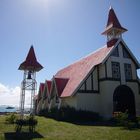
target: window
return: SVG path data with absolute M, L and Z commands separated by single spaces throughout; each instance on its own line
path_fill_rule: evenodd
M 126 80 L 128 80 L 132 79 L 132 73 L 131 64 L 124 64 L 125 76 Z
M 111 56 L 119 57 L 119 54 L 118 47 L 116 47 L 113 52 Z
M 126 58 L 130 58 L 130 57 L 127 51 L 125 50 L 127 49 L 123 49 L 123 57 Z
M 120 64 L 117 62 L 112 62 L 112 78 L 119 79 L 120 77 Z

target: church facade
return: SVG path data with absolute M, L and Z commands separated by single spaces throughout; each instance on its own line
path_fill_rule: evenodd
M 122 27 L 112 7 L 109 11 L 107 24 L 105 30 L 102 34 L 107 37 L 107 41 L 106 45 L 94 52 L 78 61 L 59 71 L 55 74 L 51 81 L 45 81 L 45 83 L 41 83 L 39 89 L 38 97 L 36 99 L 36 111 L 38 114 L 40 110 L 55 108 L 67 107 L 67 106 L 75 108 L 77 110 L 83 110 L 87 111 L 96 112 L 102 116 L 106 118 L 110 118 L 114 112 L 123 112 L 127 111 L 130 115 L 140 115 L 140 84 L 139 79 L 137 75 L 137 71 L 140 67 L 139 63 L 126 44 L 122 38 L 122 34 L 128 30 Z

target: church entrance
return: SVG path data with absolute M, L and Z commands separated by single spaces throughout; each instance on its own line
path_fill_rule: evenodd
M 132 91 L 128 86 L 122 85 L 118 87 L 117 87 L 114 92 L 113 99 L 113 111 L 116 112 L 123 112 L 123 113 L 127 111 L 129 115 L 134 116 L 136 115 L 135 108 L 135 100 L 134 95 Z

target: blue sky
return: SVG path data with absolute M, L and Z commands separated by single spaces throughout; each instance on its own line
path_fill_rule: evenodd
M 20 63 L 24 61 L 31 45 L 33 45 L 35 50 L 38 61 L 44 66 L 44 69 L 37 74 L 37 80 L 38 84 L 45 81 L 45 79 L 51 79 L 52 77 L 57 71 L 90 53 L 103 46 L 106 42 L 106 37 L 101 35 L 101 33 L 104 29 L 107 21 L 108 11 L 111 4 L 114 9 L 116 14 L 122 26 L 129 30 L 123 35 L 123 39 L 139 61 L 140 61 L 140 13 L 140 0 L 1 0 L 0 3 L 0 71 L 0 81 L 1 87 L 8 88 L 8 92 L 11 91 L 12 93 L 15 88 L 19 87 L 23 77 L 23 72 L 18 70 Z

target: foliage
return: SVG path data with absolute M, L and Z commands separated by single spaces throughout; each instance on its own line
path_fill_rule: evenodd
M 83 121 L 96 121 L 101 120 L 101 118 L 98 113 L 93 112 L 89 111 L 78 110 L 74 110 L 76 109 L 68 106 L 67 107 L 63 107 L 58 110 L 57 108 L 52 108 L 52 109 L 48 111 L 46 110 L 42 110 L 42 113 L 41 111 L 40 115 L 45 116 L 47 117 L 57 119 L 55 120 L 67 121 L 71 122 L 76 121 L 80 122 Z
M 37 125 L 37 120 L 32 116 L 30 116 L 24 119 L 18 119 L 16 120 L 16 124 L 21 125 L 27 126 L 26 125 L 32 126 Z
M 37 115 L 42 116 L 47 116 L 48 114 L 48 110 L 46 109 L 42 109 L 42 111 L 41 109 Z
M 8 115 L 5 119 L 5 123 L 12 124 L 14 124 L 16 121 L 18 117 L 17 116 L 15 113 L 12 113 Z
M 32 116 L 27 116 L 26 118 L 22 119 L 17 119 L 16 122 L 16 132 L 21 132 L 22 126 L 29 126 L 29 130 L 30 132 L 34 132 L 35 130 L 35 126 L 36 126 L 38 122 L 37 119 L 33 118 L 35 117 L 31 115 Z
M 139 128 L 139 125 L 136 117 L 132 116 L 134 117 L 131 116 L 131 118 L 127 112 L 124 113 L 120 112 L 116 112 L 113 118 L 113 119 L 116 124 L 116 125 L 121 126 L 122 126 L 128 129 L 132 129 Z

